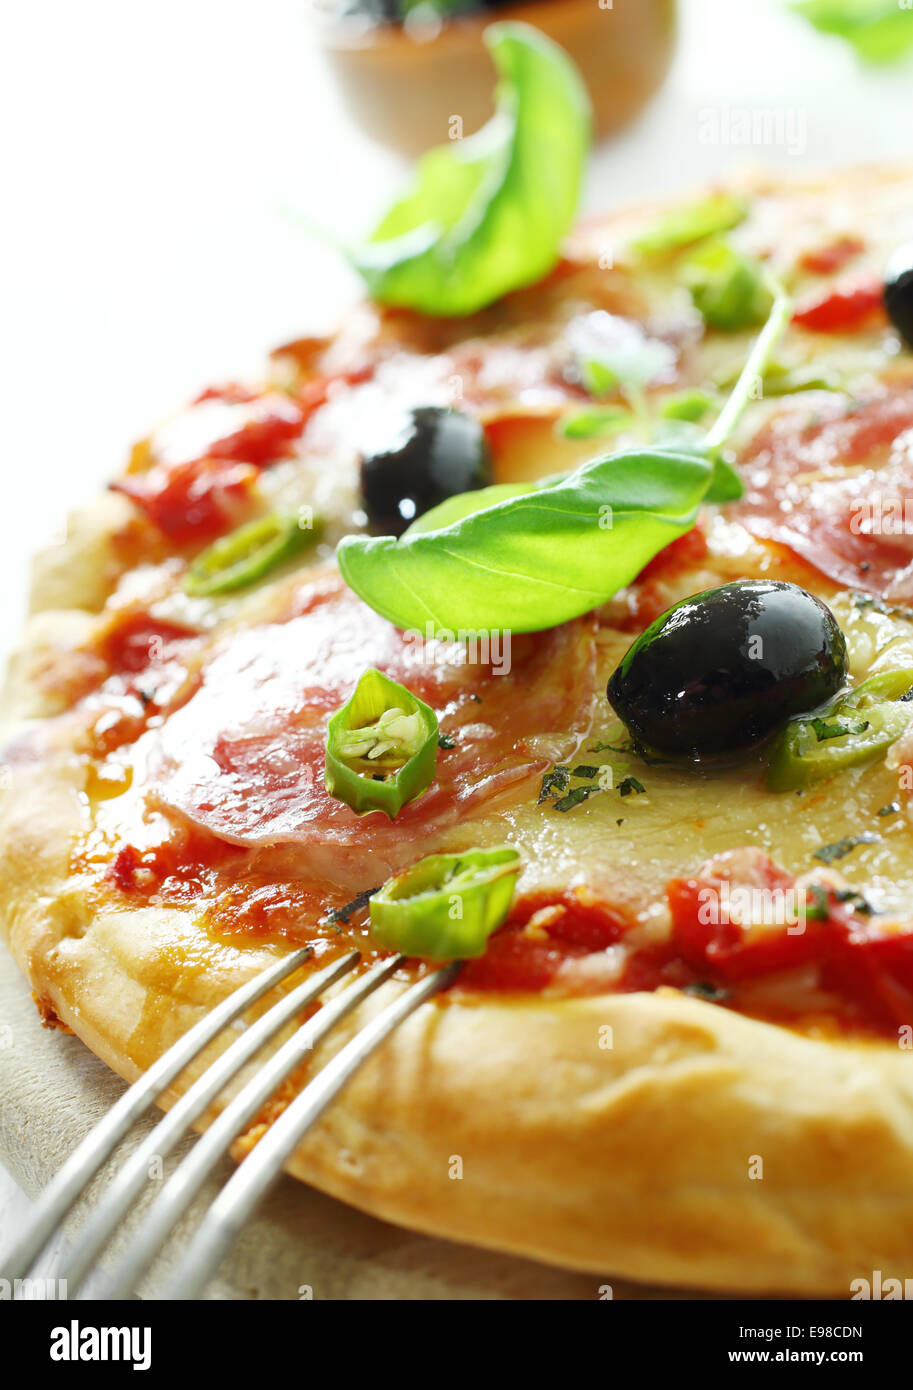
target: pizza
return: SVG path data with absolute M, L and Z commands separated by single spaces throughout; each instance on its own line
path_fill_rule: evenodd
M 439 316 L 366 299 L 331 338 L 302 338 L 273 352 L 258 380 L 214 384 L 138 444 L 110 490 L 72 518 L 66 539 L 37 557 L 30 621 L 5 683 L 0 850 L 2 928 L 46 1024 L 73 1032 L 123 1077 L 133 1079 L 226 994 L 278 956 L 308 944 L 313 971 L 355 946 L 366 966 L 402 943 L 411 959 L 284 1087 L 235 1147 L 241 1159 L 305 1081 L 375 1011 L 446 954 L 466 957 L 454 984 L 408 1019 L 356 1076 L 289 1163 L 291 1174 L 365 1211 L 407 1227 L 577 1268 L 691 1288 L 848 1296 L 852 1280 L 875 1269 L 900 1274 L 913 1256 L 913 702 L 913 336 L 913 261 L 896 262 L 913 229 L 910 170 L 870 168 L 793 181 L 754 175 L 669 204 L 633 208 L 577 226 L 547 275 L 469 314 Z M 606 457 L 650 523 L 619 512 L 603 535 L 535 530 Z M 789 292 L 789 311 L 731 436 L 711 464 L 693 445 L 704 420 L 718 419 L 763 330 L 771 275 Z M 479 884 L 487 919 L 467 948 L 413 904 L 447 888 L 428 871 L 444 857 Z M 435 536 L 464 536 L 483 514 L 496 536 L 484 577 L 442 564 Z M 660 469 L 684 492 L 664 510 L 637 491 Z M 517 556 L 531 536 L 542 545 L 519 579 Z M 171 1102 L 213 1056 L 211 1049 L 165 1098 Z

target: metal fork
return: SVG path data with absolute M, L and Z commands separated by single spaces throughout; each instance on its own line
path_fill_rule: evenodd
M 455 962 L 429 973 L 397 998 L 359 1030 L 293 1100 L 246 1157 L 212 1203 L 181 1262 L 180 1272 L 162 1296 L 188 1300 L 200 1294 L 245 1222 L 278 1177 L 296 1146 L 361 1064 L 405 1018 L 455 978 L 461 963 Z M 127 1298 L 215 1165 L 283 1082 L 332 1028 L 398 970 L 406 959 L 399 955 L 379 962 L 327 1002 L 272 1053 L 211 1124 L 170 1177 L 129 1242 L 125 1255 L 99 1297 Z M 37 1201 L 29 1229 L 0 1265 L 0 1272 L 11 1282 L 25 1277 L 60 1224 L 133 1124 L 212 1041 L 267 993 L 305 964 L 313 952 L 305 947 L 269 966 L 230 995 L 186 1033 L 128 1090 L 71 1155 Z M 282 996 L 210 1064 L 137 1147 L 113 1177 L 80 1234 L 78 1246 L 59 1273 L 71 1294 L 81 1286 L 146 1180 L 150 1159 L 163 1158 L 273 1036 L 361 962 L 360 953 L 352 950 Z

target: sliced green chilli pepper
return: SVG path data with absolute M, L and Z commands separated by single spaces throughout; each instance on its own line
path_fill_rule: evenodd
M 508 846 L 491 849 L 473 849 L 460 854 L 427 856 L 403 873 L 391 878 L 370 900 L 371 935 L 380 948 L 401 951 L 407 956 L 440 961 L 475 958 L 483 955 L 489 937 L 505 919 L 509 910 L 521 864 L 519 853 Z
M 760 263 L 738 251 L 724 240 L 716 239 L 699 247 L 683 268 L 683 277 L 698 310 L 709 325 L 727 332 L 754 326 L 764 321 L 772 306 L 772 295 L 765 282 L 763 268 Z
M 778 736 L 771 749 L 767 785 L 773 790 L 792 790 L 805 787 L 850 768 L 864 765 L 877 759 L 903 734 L 910 722 L 913 708 L 901 699 L 913 688 L 913 667 L 875 674 L 812 716 L 791 721 Z
M 309 516 L 307 524 L 303 524 L 301 514 L 277 512 L 250 521 L 214 542 L 194 560 L 184 581 L 185 591 L 192 596 L 200 597 L 229 592 L 248 586 L 261 578 L 282 562 L 314 543 L 320 535 L 322 524 L 319 519 Z
M 344 802 L 360 815 L 382 810 L 392 821 L 404 805 L 426 792 L 435 774 L 438 745 L 438 719 L 431 708 L 402 686 L 372 667 L 362 675 L 349 699 L 329 720 L 326 745 L 325 784 L 328 794 Z

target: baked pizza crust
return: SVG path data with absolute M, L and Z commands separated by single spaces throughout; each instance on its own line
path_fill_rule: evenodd
M 292 1174 L 378 1217 L 417 1229 L 605 1275 L 717 1290 L 848 1296 L 852 1279 L 876 1269 L 902 1275 L 913 1253 L 913 1071 L 904 1049 L 890 1043 L 817 1040 L 672 991 L 566 999 L 463 997 L 425 1004 L 365 1065 L 288 1164 Z M 62 728 L 39 760 L 12 761 L 0 801 L 0 918 L 8 944 L 47 1019 L 61 1021 L 123 1077 L 133 1079 L 223 997 L 285 948 L 212 939 L 200 931 L 189 913 L 159 906 L 91 913 L 68 872 L 71 847 L 88 823 L 81 768 Z M 142 524 L 124 498 L 106 497 L 84 512 L 65 542 L 38 562 L 32 620 L 7 682 L 4 734 L 48 738 L 42 718 L 57 711 L 39 677 L 46 651 L 70 646 L 111 592 L 121 566 L 124 531 Z M 405 983 L 393 981 L 337 1029 L 313 1060 L 316 1069 Z M 868 183 L 899 178 L 898 171 L 862 171 L 840 176 L 840 188 L 858 194 Z M 164 1102 L 169 1105 L 228 1040 L 221 1039 L 183 1076 Z

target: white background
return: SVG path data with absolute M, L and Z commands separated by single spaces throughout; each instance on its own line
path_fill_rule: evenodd
M 296 216 L 346 237 L 368 224 L 405 167 L 348 123 L 313 38 L 306 0 L 33 0 L 7 8 L 0 26 L 0 564 L 0 652 L 13 641 L 24 609 L 28 555 L 59 526 L 69 506 L 87 497 L 120 467 L 130 443 L 163 413 L 212 380 L 244 372 L 273 344 L 325 325 L 355 285 L 335 253 L 304 231 Z M 590 209 L 681 188 L 748 158 L 793 167 L 913 155 L 913 65 L 865 70 L 846 45 L 820 36 L 789 13 L 783 0 L 684 0 L 678 58 L 664 90 L 640 120 L 592 160 L 585 202 Z M 700 140 L 708 108 L 776 107 L 805 134 L 800 145 L 734 149 Z M 0 1182 L 0 1231 L 22 1207 L 13 1190 Z

